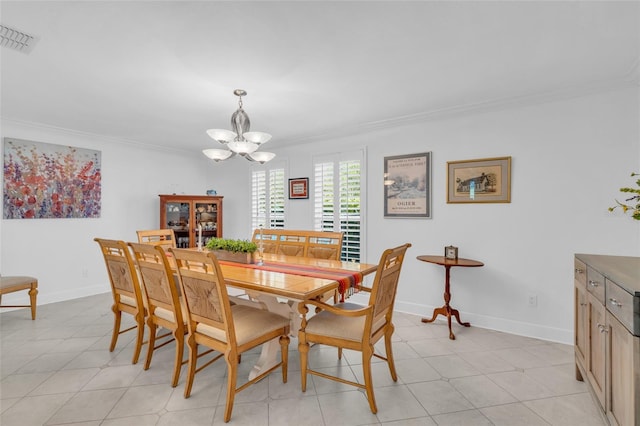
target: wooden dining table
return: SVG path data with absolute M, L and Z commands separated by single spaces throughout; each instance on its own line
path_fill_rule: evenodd
M 315 299 L 340 288 L 339 279 L 325 278 L 334 274 L 347 276 L 359 274 L 363 277 L 376 271 L 379 265 L 345 261 L 311 258 L 263 253 L 262 264 L 247 264 L 224 261 L 219 262 L 227 286 L 242 290 L 244 295 L 233 295 L 233 303 L 244 303 L 263 308 L 290 319 L 292 335 L 296 336 L 300 326 L 301 318 L 297 308 L 298 303 L 305 300 Z M 278 338 L 263 345 L 261 354 L 250 374 L 250 380 L 277 363 L 277 355 L 280 349 Z M 313 276 L 316 269 L 318 276 Z M 347 298 L 349 289 L 342 289 L 347 291 Z

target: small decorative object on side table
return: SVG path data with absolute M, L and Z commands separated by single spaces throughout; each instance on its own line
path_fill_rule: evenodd
M 451 246 L 446 246 L 444 249 L 444 257 L 447 259 L 453 260 L 457 260 L 458 258 L 458 247 L 457 247 L 450 245 Z

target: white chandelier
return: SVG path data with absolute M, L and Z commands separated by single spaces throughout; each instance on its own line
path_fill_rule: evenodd
M 275 157 L 274 153 L 262 151 L 257 151 L 261 145 L 269 141 L 272 136 L 264 132 L 250 132 L 250 121 L 248 116 L 242 108 L 242 96 L 247 96 L 247 91 L 240 89 L 235 89 L 234 94 L 239 97 L 238 108 L 233 114 L 231 118 L 231 124 L 233 131 L 222 129 L 211 129 L 207 130 L 207 134 L 213 139 L 229 148 L 227 149 L 203 149 L 204 155 L 217 162 L 225 160 L 234 156 L 239 155 L 250 161 L 257 162 L 263 164 L 269 161 Z

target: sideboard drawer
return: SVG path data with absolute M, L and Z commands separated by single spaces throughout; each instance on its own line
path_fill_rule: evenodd
M 633 305 L 634 299 L 632 295 L 620 287 L 614 282 L 607 279 L 606 282 L 606 306 L 608 311 L 612 314 L 633 334 L 637 334 L 638 330 L 634 333 L 633 315 L 634 315 Z
M 605 304 L 605 280 L 604 276 L 595 270 L 590 267 L 587 267 L 587 290 L 595 296 L 597 300 L 604 304 Z
M 576 258 L 574 258 L 574 280 L 577 282 L 581 283 L 583 287 L 586 287 L 587 276 L 587 268 L 585 264 L 581 261 Z

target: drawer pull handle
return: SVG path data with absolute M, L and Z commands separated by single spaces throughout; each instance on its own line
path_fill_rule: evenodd
M 597 326 L 601 334 L 602 333 L 608 333 L 608 331 L 605 325 L 598 323 Z
M 599 282 L 591 280 L 588 281 L 590 282 L 588 282 L 590 286 L 594 287 L 598 287 L 599 286 Z
M 576 274 L 580 274 L 584 273 L 584 270 L 579 268 L 575 268 L 574 271 Z
M 622 303 L 618 302 L 617 300 L 613 298 L 609 298 L 609 301 L 612 305 L 617 307 L 620 308 L 622 307 Z

